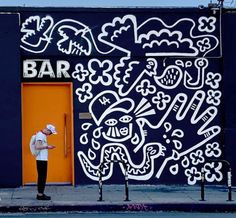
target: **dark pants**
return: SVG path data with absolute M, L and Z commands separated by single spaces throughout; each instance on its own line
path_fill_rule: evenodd
M 45 189 L 47 174 L 47 163 L 49 162 L 45 161 L 41 161 L 37 160 L 36 163 L 37 161 L 37 165 L 38 179 L 37 183 L 38 193 L 39 193 L 43 194 Z

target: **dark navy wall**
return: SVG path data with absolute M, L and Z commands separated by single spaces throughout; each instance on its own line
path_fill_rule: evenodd
M 21 84 L 20 77 L 20 51 L 19 47 L 20 43 L 19 32 L 19 14 L 0 14 L 0 85 L 0 135 L 1 139 L 0 146 L 0 187 L 13 187 L 21 185 L 22 177 L 22 171 L 21 146 L 22 142 L 21 137 L 21 99 L 20 88 Z
M 15 71 L 12 78 L 4 77 L 6 85 L 1 88 L 2 101 L 11 103 L 10 99 L 14 96 L 19 106 L 20 98 L 19 78 L 23 81 L 73 81 L 75 184 L 97 183 L 99 162 L 107 161 L 103 168 L 104 179 L 108 183 L 124 183 L 124 169 L 122 164 L 110 162 L 118 160 L 127 163 L 130 182 L 144 184 L 177 183 L 194 185 L 201 181 L 201 168 L 205 164 L 206 179 L 207 183 L 221 183 L 226 181 L 225 168 L 221 163 L 213 162 L 205 163 L 210 159 L 225 159 L 231 163 L 235 175 L 235 167 L 234 148 L 236 119 L 234 104 L 236 100 L 234 77 L 235 69 L 235 31 L 232 27 L 235 22 L 235 14 L 223 12 L 223 55 L 221 51 L 221 22 L 219 10 L 215 13 L 210 9 L 158 9 L 154 8 L 138 9 L 131 8 L 117 9 L 44 8 L 40 9 L 30 8 L 17 8 L 21 15 L 20 38 L 20 58 L 14 55 Z M 12 168 L 16 165 L 21 174 L 21 140 L 17 140 L 13 148 L 1 146 L 1 158 L 4 151 L 7 155 L 0 159 L 1 163 L 10 160 Z M 20 130 L 20 108 L 10 108 L 16 125 L 11 128 Z M 1 184 L 20 184 L 21 176 L 12 178 L 8 175 Z M 12 148 L 17 152 L 8 160 Z M 90 113 L 91 117 L 84 117 L 85 113 Z M 8 116 L 1 114 L 3 121 Z M 8 139 L 7 127 L 4 133 Z M 18 130 L 16 139 L 21 137 Z M 16 66 L 21 67 L 20 74 Z M 6 128 L 4 123 L 0 128 Z M 233 184 L 236 183 L 233 175 Z
M 224 126 L 225 148 L 225 155 L 227 160 L 231 163 L 232 169 L 233 179 L 233 183 L 236 184 L 236 157 L 235 159 L 236 153 L 236 40 L 235 42 L 236 36 L 236 31 L 235 27 L 236 19 L 236 11 L 229 11 L 225 13 L 222 20 L 223 22 L 223 46 L 224 80 L 223 92 L 224 98 Z

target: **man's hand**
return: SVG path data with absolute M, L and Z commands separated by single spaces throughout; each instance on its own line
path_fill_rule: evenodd
M 49 145 L 48 144 L 47 149 L 53 149 L 57 147 L 53 145 Z

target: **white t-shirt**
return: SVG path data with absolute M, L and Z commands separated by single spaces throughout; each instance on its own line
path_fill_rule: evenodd
M 44 149 L 40 150 L 40 151 L 38 155 L 37 154 L 36 160 L 47 161 L 48 161 L 48 149 Z M 36 142 L 38 141 L 42 141 L 42 146 L 47 146 L 47 138 L 45 134 L 40 131 L 36 134 Z

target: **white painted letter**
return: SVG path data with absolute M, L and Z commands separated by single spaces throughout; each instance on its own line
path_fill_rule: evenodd
M 49 60 L 44 60 L 42 63 L 39 73 L 38 78 L 41 78 L 45 75 L 49 75 L 51 79 L 52 78 L 55 78 L 55 75 L 50 62 Z
M 35 69 L 36 65 L 36 62 L 32 60 L 24 60 L 23 63 L 23 78 L 33 78 L 37 76 L 37 70 Z
M 62 76 L 62 75 L 66 78 L 70 78 L 70 76 L 68 72 L 69 68 L 70 70 L 70 66 L 69 62 L 63 60 L 59 60 L 58 62 L 57 60 L 57 69 L 56 67 L 57 71 L 57 78 L 61 78 Z

